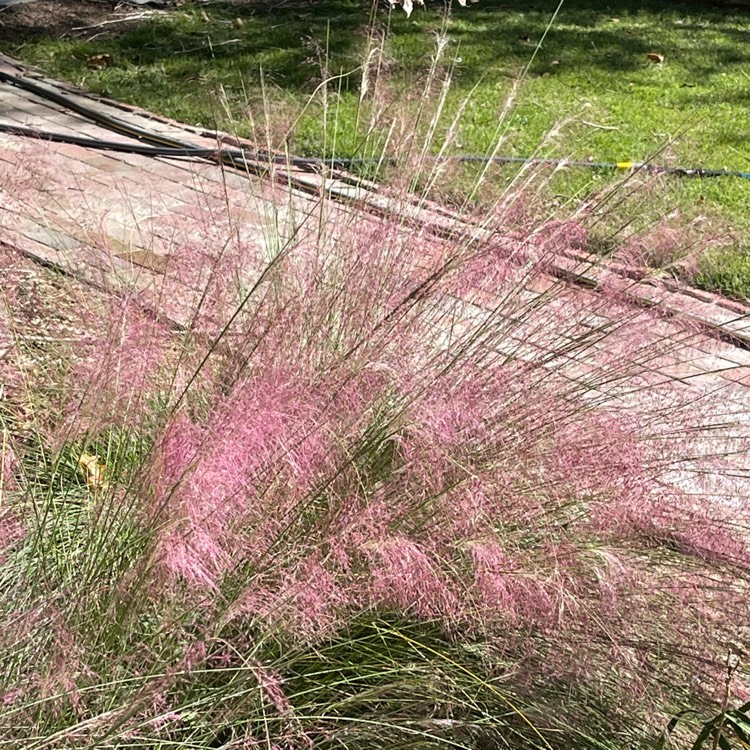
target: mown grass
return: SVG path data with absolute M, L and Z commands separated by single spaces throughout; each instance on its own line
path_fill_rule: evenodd
M 21 43 L 4 42 L 3 50 L 94 91 L 137 104 L 185 122 L 227 128 L 256 138 L 261 129 L 299 155 L 373 156 L 386 140 L 364 136 L 373 126 L 384 134 L 395 119 L 410 123 L 419 104 L 418 92 L 434 56 L 436 34 L 445 30 L 449 43 L 441 63 L 452 80 L 440 126 L 445 130 L 458 110 L 463 108 L 451 150 L 482 155 L 492 148 L 499 134 L 505 139 L 499 153 L 525 157 L 542 149 L 545 156 L 609 162 L 649 160 L 669 166 L 748 169 L 747 134 L 750 128 L 746 93 L 750 84 L 750 17 L 747 12 L 697 3 L 566 0 L 537 51 L 557 3 L 488 0 L 448 14 L 441 3 L 415 11 L 409 19 L 400 11 L 370 10 L 367 3 L 339 0 L 316 4 L 267 7 L 256 4 L 220 3 L 185 7 L 117 32 L 117 25 L 64 39 L 34 38 Z M 667 176 L 670 186 L 654 209 L 660 216 L 679 206 L 687 221 L 701 215 L 717 218 L 724 251 L 706 261 L 695 282 L 740 297 L 750 296 L 745 242 L 728 231 L 746 232 L 750 182 L 736 178 L 688 179 Z M 591 195 L 612 182 L 612 170 L 570 170 L 557 174 L 550 184 L 550 199 L 565 206 Z M 464 194 L 476 171 L 462 169 L 443 190 L 451 196 Z M 362 64 L 370 50 L 370 84 L 382 101 L 361 101 Z M 111 54 L 114 63 L 101 71 L 87 68 L 87 60 L 97 54 Z M 522 80 L 512 118 L 500 118 L 512 89 Z M 510 170 L 498 170 L 489 203 L 508 180 Z M 650 61 L 647 53 L 663 54 L 663 64 Z

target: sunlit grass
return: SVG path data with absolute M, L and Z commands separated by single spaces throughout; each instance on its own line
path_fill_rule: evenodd
M 483 154 L 494 144 L 507 96 L 525 69 L 553 11 L 552 4 L 484 1 L 468 8 L 455 8 L 447 20 L 438 4 L 415 11 L 409 19 L 400 11 L 372 13 L 359 3 L 345 1 L 271 8 L 218 3 L 185 7 L 119 32 L 63 39 L 6 40 L 3 49 L 92 90 L 157 111 L 187 123 L 231 129 L 248 136 L 270 131 L 273 143 L 300 155 L 372 156 L 387 141 L 402 155 L 419 103 L 417 92 L 431 64 L 436 30 L 446 29 L 448 44 L 440 64 L 452 82 L 439 126 L 447 128 L 459 107 L 464 107 L 450 151 Z M 514 115 L 502 124 L 502 154 L 530 156 L 544 138 L 546 156 L 597 161 L 648 160 L 669 166 L 748 169 L 747 133 L 750 123 L 745 95 L 750 69 L 746 40 L 750 24 L 747 14 L 696 2 L 687 6 L 661 0 L 635 4 L 618 2 L 603 6 L 583 0 L 566 0 L 517 93 Z M 732 178 L 695 180 L 667 177 L 671 185 L 654 208 L 665 214 L 678 206 L 688 220 L 700 215 L 716 217 L 738 232 L 726 235 L 724 258 L 736 258 L 732 267 L 741 269 L 750 182 Z M 554 178 L 552 196 L 567 207 L 611 183 L 613 171 L 568 170 Z M 451 183 L 440 186 L 448 200 L 465 193 L 477 170 L 455 170 Z M 490 205 L 514 171 L 499 170 L 475 200 Z M 716 287 L 739 298 L 750 294 L 750 279 L 740 270 L 732 284 Z M 113 64 L 104 70 L 89 70 L 87 60 L 95 54 L 112 54 Z M 364 59 L 368 60 L 368 95 L 361 98 Z M 309 102 L 309 94 L 326 78 L 326 90 Z M 651 51 L 664 56 L 663 64 L 647 59 Z M 545 138 L 563 122 L 557 138 Z M 702 284 L 715 275 L 706 271 Z

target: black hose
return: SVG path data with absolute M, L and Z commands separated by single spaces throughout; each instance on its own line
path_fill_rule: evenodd
M 150 143 L 158 142 L 162 145 L 177 148 L 184 146 L 180 141 L 145 130 L 95 110 L 49 88 L 35 83 L 23 77 L 10 74 L 0 71 L 0 83 L 5 82 L 22 89 L 43 99 L 54 103 L 62 107 L 115 132 Z
M 139 145 L 69 135 L 20 126 L 0 124 L 0 132 L 55 142 L 78 145 L 86 148 L 169 158 L 183 157 L 208 159 L 243 170 L 257 170 L 260 165 L 279 164 L 311 169 L 325 167 L 340 169 L 379 163 L 397 163 L 397 158 L 330 158 L 285 156 L 241 149 L 203 148 L 146 130 L 100 112 L 46 87 L 33 83 L 25 78 L 0 71 L 0 81 L 11 84 L 78 114 L 105 128 L 143 142 Z M 447 161 L 467 163 L 527 164 L 545 166 L 567 166 L 579 168 L 637 170 L 688 177 L 715 177 L 726 176 L 750 179 L 750 172 L 700 168 L 668 167 L 639 162 L 593 162 L 546 158 L 469 155 L 425 156 L 428 161 Z

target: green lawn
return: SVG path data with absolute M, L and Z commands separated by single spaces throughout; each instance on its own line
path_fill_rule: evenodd
M 451 88 L 438 132 L 445 132 L 458 108 L 468 97 L 452 150 L 484 154 L 501 131 L 506 138 L 500 153 L 525 156 L 542 147 L 542 155 L 595 161 L 648 160 L 665 165 L 750 171 L 750 12 L 694 2 L 566 0 L 523 79 L 511 117 L 499 121 L 513 84 L 520 79 L 551 19 L 556 2 L 482 1 L 468 8 L 455 8 L 446 24 L 439 2 L 411 14 L 378 10 L 376 25 L 386 37 L 375 96 L 360 103 L 361 62 L 366 56 L 371 17 L 367 4 L 342 1 L 265 10 L 252 3 L 191 6 L 103 37 L 2 43 L 5 51 L 43 67 L 50 73 L 186 122 L 231 127 L 248 136 L 269 130 L 276 146 L 291 128 L 286 143 L 295 154 L 369 155 L 380 148 L 392 121 L 408 121 L 420 108 L 419 92 L 428 76 L 438 31 L 444 27 L 449 40 L 438 75 L 453 71 Z M 750 181 L 739 178 L 687 179 L 671 177 L 657 199 L 640 201 L 637 219 L 646 224 L 678 206 L 685 223 L 705 214 L 722 242 L 720 253 L 703 262 L 695 282 L 740 297 L 750 297 L 750 245 L 742 238 L 750 225 L 745 208 L 750 197 Z M 550 192 L 566 205 L 604 187 L 612 178 L 610 171 L 568 170 L 550 182 Z M 88 58 L 110 53 L 114 64 L 103 70 L 88 69 Z M 326 74 L 355 73 L 330 82 L 324 94 L 315 88 Z M 378 135 L 364 139 L 375 112 Z M 651 62 L 647 53 L 663 55 L 663 63 Z M 423 116 L 418 131 L 426 132 L 428 119 Z M 507 177 L 507 170 L 497 174 L 498 185 Z M 546 137 L 562 121 L 559 135 Z M 460 179 L 449 189 L 461 191 Z

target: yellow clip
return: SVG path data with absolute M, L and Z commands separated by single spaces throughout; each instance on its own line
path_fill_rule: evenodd
M 632 169 L 634 165 L 632 161 L 624 161 L 622 162 L 617 162 L 616 165 L 618 169 L 626 170 L 628 169 Z

